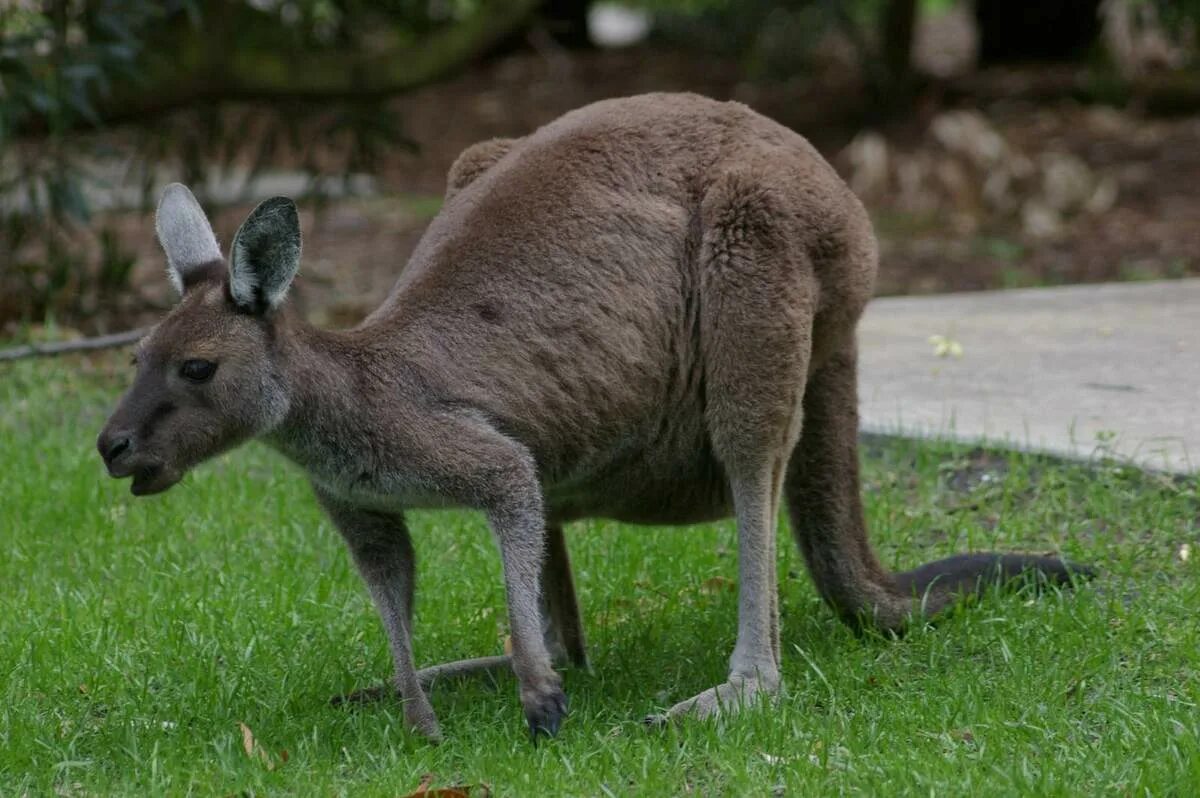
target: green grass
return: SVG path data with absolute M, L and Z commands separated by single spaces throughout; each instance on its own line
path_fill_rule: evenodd
M 253 445 L 208 464 L 164 496 L 138 501 L 104 475 L 92 443 L 125 375 L 118 357 L 97 362 L 22 363 L 0 369 L 0 795 L 183 794 L 406 795 L 430 772 L 438 785 L 488 783 L 496 795 L 833 795 L 1200 795 L 1200 578 L 1200 480 L 1168 480 L 1105 463 L 1092 469 L 1021 455 L 999 455 L 951 445 L 874 440 L 863 451 L 869 518 L 883 561 L 901 567 L 968 548 L 1059 550 L 1105 569 L 1103 579 L 1072 594 L 993 596 L 900 640 L 854 636 L 819 602 L 790 541 L 780 547 L 785 691 L 779 703 L 724 721 L 648 732 L 638 722 L 643 715 L 722 680 L 735 629 L 736 594 L 711 577 L 735 575 L 734 529 L 728 523 L 683 530 L 639 529 L 597 520 L 568 530 L 595 671 L 564 676 L 573 709 L 558 739 L 535 749 L 528 744 L 513 681 L 445 685 L 432 696 L 447 742 L 433 747 L 407 735 L 395 703 L 351 711 L 327 705 L 331 695 L 381 681 L 390 667 L 380 626 L 335 532 L 318 511 L 300 473 L 265 448 Z M 421 663 L 499 652 L 506 631 L 498 559 L 479 515 L 449 512 L 413 514 L 420 578 L 415 646 Z M 249 726 L 268 758 L 246 756 L 238 723 Z

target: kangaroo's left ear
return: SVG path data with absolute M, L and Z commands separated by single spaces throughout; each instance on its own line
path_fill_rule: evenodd
M 299 267 L 301 252 L 301 234 L 297 210 L 293 200 L 283 197 L 276 197 L 264 201 L 253 210 L 239 229 L 232 242 L 230 254 L 230 292 L 235 303 L 245 310 L 257 313 L 264 313 L 279 307 Z

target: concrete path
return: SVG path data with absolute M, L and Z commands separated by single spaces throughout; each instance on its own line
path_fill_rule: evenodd
M 860 328 L 860 399 L 863 429 L 872 432 L 978 440 L 1084 458 L 1110 453 L 1150 468 L 1179 472 L 1200 471 L 1200 279 L 879 299 L 870 304 Z

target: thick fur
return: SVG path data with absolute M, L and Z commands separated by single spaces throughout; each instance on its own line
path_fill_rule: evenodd
M 252 435 L 263 437 L 308 471 L 322 503 L 343 533 L 384 620 L 396 663 L 396 681 L 410 724 L 434 738 L 439 731 L 409 644 L 413 595 L 412 549 L 402 518 L 407 507 L 466 506 L 484 510 L 501 549 L 520 696 L 533 733 L 555 733 L 567 706 L 551 658 L 587 663 L 561 524 L 597 515 L 632 523 L 687 524 L 735 515 L 739 532 L 739 626 L 728 681 L 673 707 L 668 715 L 713 715 L 780 686 L 774 528 L 781 502 L 821 595 L 848 622 L 898 631 L 913 614 L 935 614 L 960 595 L 1028 570 L 1065 582 L 1070 569 L 1057 558 L 968 554 L 898 575 L 883 569 L 867 541 L 859 492 L 854 328 L 872 289 L 878 253 L 867 214 L 835 172 L 802 137 L 744 107 L 688 95 L 648 95 L 602 102 L 574 111 L 522 139 L 486 142 L 465 152 L 451 170 L 447 198 L 386 302 L 355 330 L 317 331 L 271 301 L 248 317 L 227 299 L 227 275 L 190 289 L 181 306 L 142 344 L 144 368 L 99 442 L 115 474 L 138 473 L 148 461 L 175 476 L 198 459 L 196 447 L 172 442 L 197 437 L 159 418 L 153 435 L 144 434 L 146 408 L 209 406 L 205 437 L 219 449 Z M 172 382 L 173 365 L 197 348 L 228 353 L 209 386 Z M 166 477 L 143 480 L 143 493 L 171 485 Z M 132 435 L 132 454 L 112 441 Z

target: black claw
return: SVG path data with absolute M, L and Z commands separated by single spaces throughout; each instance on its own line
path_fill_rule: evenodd
M 568 710 L 568 704 L 565 694 L 560 691 L 555 694 L 546 697 L 539 706 L 526 712 L 532 744 L 536 746 L 540 737 L 544 736 L 549 739 L 555 737 Z

